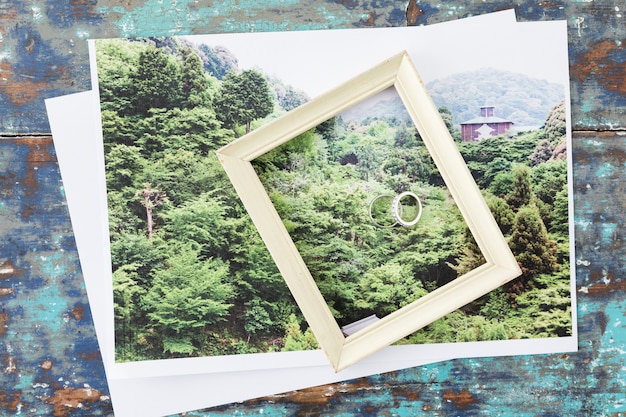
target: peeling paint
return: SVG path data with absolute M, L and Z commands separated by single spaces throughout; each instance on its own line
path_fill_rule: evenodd
M 445 390 L 442 397 L 444 401 L 452 402 L 456 408 L 460 410 L 467 410 L 470 406 L 476 402 L 476 400 L 472 394 L 467 390 L 462 390 L 458 392 L 451 390 Z
M 14 293 L 14 289 L 12 288 L 0 287 L 0 297 L 4 297 L 10 295 Z
M 53 396 L 43 396 L 42 400 L 52 405 L 53 407 L 53 417 L 68 417 L 74 413 L 76 409 L 89 410 L 91 405 L 105 400 L 109 398 L 100 392 L 87 386 L 82 388 L 65 388 L 54 391 Z
M 53 366 L 53 362 L 51 360 L 47 359 L 40 364 L 40 367 L 45 371 L 49 371 L 51 370 Z
M 10 412 L 14 412 L 18 411 L 18 406 L 21 400 L 21 392 L 8 392 L 4 389 L 0 389 L 0 411 L 3 409 Z
M 5 312 L 0 312 L 0 337 L 4 336 L 6 332 L 9 325 L 9 314 Z
M 612 176 L 615 172 L 617 168 L 610 163 L 607 162 L 603 164 L 596 170 L 596 176 L 599 178 L 603 178 Z

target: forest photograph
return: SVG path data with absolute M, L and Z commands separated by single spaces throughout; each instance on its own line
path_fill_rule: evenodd
M 216 156 L 215 151 L 310 100 L 313 93 L 291 83 L 267 68 L 241 65 L 243 58 L 224 46 L 180 37 L 99 40 L 95 42 L 105 163 L 113 287 L 116 361 L 123 362 L 186 357 L 213 356 L 318 349 L 317 342 Z M 254 168 L 339 326 L 345 326 L 367 317 L 384 317 L 485 263 L 484 259 L 428 151 L 395 90 L 391 89 L 330 119 L 252 161 Z M 462 71 L 457 74 L 425 84 L 522 271 L 521 276 L 397 342 L 414 344 L 572 337 L 570 194 L 565 86 L 523 74 L 490 68 Z M 482 107 L 496 113 L 483 119 L 485 126 L 497 119 L 511 122 L 512 127 L 502 134 L 484 134 L 477 140 L 465 140 L 461 129 L 467 121 L 480 119 Z

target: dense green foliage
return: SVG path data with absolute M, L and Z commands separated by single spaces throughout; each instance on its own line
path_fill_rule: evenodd
M 218 118 L 224 126 L 232 128 L 236 125 L 240 125 L 244 124 L 246 127 L 246 133 L 250 133 L 250 125 L 253 120 L 262 118 L 270 114 L 273 110 L 274 105 L 267 82 L 261 73 L 253 70 L 245 70 L 240 73 L 230 72 L 225 76 L 222 84 L 221 91 L 214 104 Z
M 169 37 L 141 41 L 97 41 L 97 53 L 105 150 L 113 272 L 117 355 L 122 360 L 311 349 L 317 346 L 274 263 L 213 152 L 238 136 L 306 101 L 304 94 L 255 70 L 238 71 L 233 57 L 220 48 L 192 45 Z M 254 160 L 254 167 L 340 326 L 373 314 L 383 317 L 485 262 L 427 151 L 405 114 L 374 115 L 364 118 L 338 116 Z M 567 162 L 545 153 L 545 140 L 554 151 L 561 142 L 558 117 L 552 117 L 550 135 L 543 129 L 508 138 L 501 137 L 458 145 L 523 269 L 524 276 L 409 337 L 403 342 L 435 342 L 564 336 L 571 331 L 567 242 Z M 369 218 L 369 204 L 376 195 L 393 195 L 410 189 L 423 203 L 422 219 L 413 227 L 378 228 Z M 390 198 L 382 198 L 371 214 L 389 221 Z M 452 130 L 452 112 L 442 107 L 441 115 Z M 403 214 L 410 215 L 417 208 L 403 202 Z

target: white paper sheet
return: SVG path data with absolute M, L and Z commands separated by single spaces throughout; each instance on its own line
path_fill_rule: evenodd
M 158 416 L 203 408 L 328 383 L 459 357 L 476 357 L 573 351 L 577 349 L 577 335 L 562 338 L 452 344 L 390 346 L 340 373 L 334 372 L 321 351 L 293 352 L 121 363 L 114 363 L 113 308 L 102 145 L 96 92 L 83 92 L 46 101 L 51 126 L 97 334 L 103 356 L 116 416 Z M 334 45 L 357 54 L 368 54 L 375 39 L 384 34 L 389 46 L 384 53 L 385 58 L 399 48 L 408 50 L 423 78 L 439 75 L 454 63 L 455 51 L 481 42 L 487 34 L 508 42 L 515 52 L 513 60 L 533 60 L 522 51 L 537 49 L 537 39 L 541 39 L 546 49 L 559 56 L 556 67 L 567 82 L 567 35 L 565 22 L 515 23 L 513 10 L 448 23 L 419 28 L 373 29 L 319 32 L 325 36 L 336 34 L 332 41 Z M 379 61 L 379 57 L 372 53 L 372 63 Z

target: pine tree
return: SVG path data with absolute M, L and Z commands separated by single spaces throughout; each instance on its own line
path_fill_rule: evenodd
M 285 328 L 284 346 L 281 351 L 290 351 L 313 350 L 318 348 L 318 343 L 309 327 L 304 333 L 301 329 L 299 321 L 294 314 L 291 314 Z
M 494 196 L 488 200 L 488 205 L 491 212 L 493 216 L 501 230 L 504 235 L 508 235 L 510 232 L 514 222 L 515 214 L 505 200 L 499 197 Z
M 549 216 L 550 220 L 551 232 L 559 233 L 566 235 L 569 229 L 569 194 L 567 184 L 564 184 L 562 188 L 556 195 L 554 199 L 553 208 Z
M 513 188 L 507 197 L 507 202 L 514 211 L 518 211 L 522 207 L 529 204 L 532 200 L 533 196 L 530 172 L 529 168 L 523 165 L 518 165 L 514 170 L 514 177 Z
M 530 205 L 521 208 L 518 212 L 513 227 L 510 242 L 511 248 L 522 270 L 522 276 L 526 282 L 535 275 L 545 273 L 551 273 L 555 271 L 556 267 L 556 245 L 549 237 L 545 226 L 540 216 L 538 209 L 534 205 Z
M 469 229 L 466 226 L 462 239 L 462 243 L 458 248 L 460 252 L 458 256 L 458 265 L 452 265 L 453 268 L 460 276 L 477 268 L 485 263 L 485 259 L 482 253 Z

